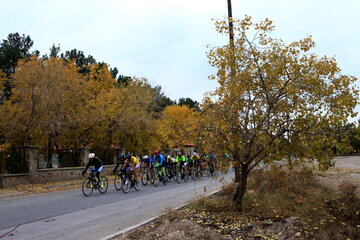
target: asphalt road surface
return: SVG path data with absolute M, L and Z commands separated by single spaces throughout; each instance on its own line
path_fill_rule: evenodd
M 6 239 L 101 239 L 151 218 L 159 215 L 170 208 L 175 208 L 183 205 L 195 199 L 208 194 L 219 189 L 224 184 L 210 178 L 205 177 L 198 181 L 194 181 L 190 179 L 187 183 L 179 183 L 171 182 L 164 186 L 161 182 L 157 188 L 152 185 L 143 186 L 141 190 L 137 192 L 132 188 L 129 193 L 125 194 L 121 191 L 117 191 L 114 187 L 113 182 L 109 182 L 109 190 L 104 194 L 100 194 L 97 190 L 89 197 L 85 197 L 82 193 L 80 189 L 64 192 L 56 192 L 45 194 L 32 195 L 23 197 L 0 199 L 0 236 L 1 240 Z M 225 177 L 225 181 L 229 182 L 233 173 L 233 171 Z M 11 231 L 12 232 L 4 236 L 3 235 Z

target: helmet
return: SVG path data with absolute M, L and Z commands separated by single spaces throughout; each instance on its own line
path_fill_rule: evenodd
M 171 159 L 171 155 L 169 155 L 168 154 L 167 159 Z
M 193 152 L 193 155 L 196 156 L 198 154 L 195 152 Z
M 180 152 L 178 152 L 177 155 L 180 156 L 183 154 Z
M 159 150 L 155 150 L 154 153 L 155 155 L 159 154 Z
M 132 155 L 133 157 L 132 153 L 128 153 L 126 157 L 126 159 L 131 159 Z
M 120 155 L 119 153 L 119 158 L 124 158 L 125 156 L 122 152 Z
M 146 155 L 142 158 L 145 160 L 149 158 L 148 155 Z
M 92 159 L 90 158 L 95 158 L 95 153 L 91 153 L 88 155 L 88 158 Z

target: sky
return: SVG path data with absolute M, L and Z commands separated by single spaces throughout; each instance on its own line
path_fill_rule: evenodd
M 93 56 L 98 61 L 103 61 L 119 69 L 120 74 L 128 76 L 146 77 L 153 86 L 160 85 L 167 96 L 174 100 L 185 96 L 201 102 L 204 92 L 214 90 L 218 84 L 214 81 L 208 80 L 208 76 L 216 72 L 210 65 L 206 56 L 207 46 L 214 47 L 226 44 L 229 39 L 216 33 L 213 19 L 224 19 L 227 15 L 227 0 L 77 0 L 0 0 L 0 40 L 5 39 L 9 33 L 17 32 L 30 36 L 34 43 L 32 50 L 38 50 L 43 54 L 48 53 L 51 46 L 60 44 L 61 52 L 75 48 Z M 273 35 L 289 43 L 311 35 L 316 44 L 314 52 L 321 56 L 336 57 L 343 74 L 360 77 L 360 5 L 360 0 L 236 0 L 232 0 L 233 18 L 242 19 L 245 14 L 252 16 L 256 22 L 268 18 L 273 21 L 276 28 Z

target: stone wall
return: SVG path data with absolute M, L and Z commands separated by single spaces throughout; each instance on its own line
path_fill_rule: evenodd
M 0 174 L 0 188 L 6 188 L 16 186 L 22 184 L 34 184 L 54 182 L 73 180 L 77 180 L 84 179 L 81 173 L 85 167 L 75 167 L 71 168 L 61 168 L 43 169 L 39 169 L 34 171 L 30 174 Z M 111 175 L 115 165 L 106 165 L 103 169 L 101 175 Z
M 0 188 L 4 188 L 16 186 L 22 184 L 26 184 L 30 183 L 30 179 L 29 174 L 4 174 L 0 175 Z
M 85 178 L 81 174 L 84 169 L 84 167 L 76 167 L 70 168 L 62 168 L 44 169 L 40 169 L 35 172 L 37 173 L 32 174 L 30 178 L 30 182 L 33 183 L 42 183 L 53 182 L 64 181 L 81 179 Z M 106 165 L 103 169 L 101 175 L 108 175 L 112 174 L 112 170 L 114 169 L 115 165 Z

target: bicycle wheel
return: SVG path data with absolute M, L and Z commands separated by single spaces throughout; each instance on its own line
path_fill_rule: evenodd
M 114 181 L 114 185 L 116 190 L 120 191 L 121 189 L 122 184 L 122 180 L 121 176 L 117 175 L 116 174 Z
M 196 169 L 195 174 L 195 178 L 196 180 L 200 180 L 201 178 L 201 170 L 200 169 Z
M 135 190 L 138 191 L 140 190 L 142 186 L 142 181 L 141 183 L 142 178 L 141 180 L 139 176 L 135 179 L 134 186 Z
M 103 183 L 103 187 L 101 187 L 101 184 L 98 189 L 101 194 L 103 194 L 107 191 L 108 187 L 108 179 L 104 176 L 102 177 L 101 178 Z
M 121 188 L 124 193 L 128 193 L 131 187 L 131 183 L 130 179 L 129 179 L 126 177 L 125 176 L 122 182 Z
M 171 181 L 171 176 L 172 174 L 170 169 L 167 169 L 166 172 L 166 179 L 167 183 L 170 183 Z
M 148 173 L 149 172 L 145 171 L 142 173 L 141 180 L 141 181 L 144 186 L 147 185 L 148 179 Z
M 195 177 L 195 171 L 196 170 L 192 169 L 190 174 L 189 174 L 194 181 L 196 180 Z
M 189 176 L 188 171 L 184 170 L 182 174 L 183 174 L 183 181 L 186 182 L 189 180 Z
M 175 170 L 175 174 L 174 178 L 177 183 L 180 184 L 181 176 L 181 172 L 179 170 Z
M 158 173 L 155 169 L 152 174 L 153 175 L 152 178 L 152 182 L 155 187 L 159 186 L 160 181 L 159 178 Z
M 91 195 L 93 191 L 93 186 L 92 179 L 90 178 L 88 178 L 84 180 L 82 184 L 82 190 L 83 194 L 87 197 Z
M 165 176 L 161 176 L 163 177 L 161 178 L 164 185 L 166 185 L 168 183 L 168 179 L 166 175 Z M 159 176 L 159 178 L 160 178 L 160 177 Z

